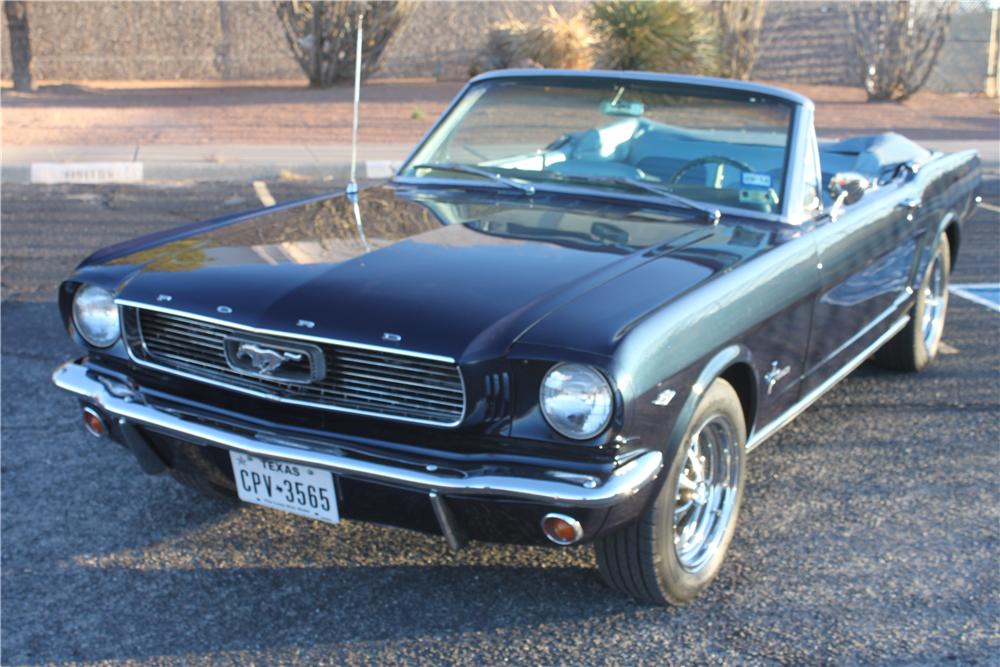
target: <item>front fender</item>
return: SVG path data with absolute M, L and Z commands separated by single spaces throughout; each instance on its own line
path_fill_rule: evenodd
M 710 386 L 736 364 L 746 364 L 754 375 L 752 386 L 756 386 L 757 379 L 750 350 L 741 343 L 732 343 L 681 372 L 663 380 L 647 391 L 631 398 L 628 412 L 626 448 L 641 447 L 663 451 L 663 466 L 661 474 L 631 502 L 614 507 L 607 518 L 601 532 L 609 532 L 635 520 L 649 509 L 657 498 L 696 409 L 703 396 Z M 664 435 L 665 424 L 668 429 Z
M 672 461 L 681 444 L 686 431 L 701 398 L 711 385 L 730 368 L 738 363 L 743 363 L 753 370 L 751 351 L 742 344 L 732 344 L 719 351 L 705 363 L 692 386 L 688 395 L 676 418 L 664 451 L 665 457 L 665 463 Z M 752 386 L 757 386 L 756 376 Z

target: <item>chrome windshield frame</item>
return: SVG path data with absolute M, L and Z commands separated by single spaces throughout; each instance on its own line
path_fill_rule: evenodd
M 707 77 L 627 71 L 587 70 L 513 69 L 492 71 L 475 77 L 468 82 L 405 158 L 391 179 L 394 183 L 415 186 L 489 187 L 499 189 L 495 184 L 479 183 L 464 179 L 420 177 L 404 175 L 410 164 L 428 141 L 449 118 L 471 89 L 486 81 L 517 80 L 535 80 L 547 78 L 650 83 L 660 83 L 679 87 L 765 95 L 789 103 L 792 107 L 786 156 L 785 176 L 781 196 L 781 210 L 777 213 L 765 213 L 737 207 L 716 205 L 722 214 L 773 222 L 798 225 L 810 218 L 800 209 L 804 185 L 804 160 L 808 159 L 808 133 L 812 125 L 814 104 L 809 99 L 796 93 L 776 87 L 747 82 Z M 660 206 L 673 207 L 654 195 L 634 194 L 609 188 L 562 184 L 542 181 L 532 181 L 537 191 L 571 195 L 602 196 Z

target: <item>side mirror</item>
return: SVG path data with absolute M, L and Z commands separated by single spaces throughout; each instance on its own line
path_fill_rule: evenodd
M 872 188 L 872 182 L 864 175 L 854 172 L 842 172 L 834 175 L 828 185 L 828 193 L 834 201 L 834 206 L 843 205 L 852 205 L 861 199 L 866 191 Z

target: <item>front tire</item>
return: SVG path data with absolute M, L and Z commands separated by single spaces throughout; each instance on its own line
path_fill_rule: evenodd
M 950 245 L 947 236 L 942 234 L 919 287 L 909 323 L 874 355 L 875 364 L 891 370 L 914 372 L 921 371 L 936 358 L 944 329 L 948 303 L 948 286 L 951 267 Z
M 597 541 L 595 547 L 600 573 L 609 586 L 646 604 L 683 604 L 692 600 L 710 584 L 720 568 L 734 533 L 745 483 L 745 464 L 746 426 L 739 398 L 729 382 L 719 379 L 711 385 L 696 409 L 684 438 L 668 469 L 660 491 L 652 507 L 633 524 Z

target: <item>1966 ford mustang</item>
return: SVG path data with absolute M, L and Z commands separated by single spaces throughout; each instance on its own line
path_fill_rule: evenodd
M 642 73 L 497 71 L 471 81 L 390 182 L 356 192 L 334 193 L 148 236 L 93 253 L 61 287 L 59 303 L 68 333 L 86 354 L 57 368 L 53 382 L 81 399 L 86 429 L 130 448 L 145 473 L 167 472 L 192 486 L 329 522 L 352 518 L 442 534 L 455 549 L 471 539 L 525 543 L 593 544 L 607 584 L 646 603 L 682 603 L 695 597 L 716 576 L 734 532 L 747 472 L 747 455 L 869 357 L 892 369 L 918 371 L 935 359 L 946 315 L 949 275 L 980 179 L 976 153 L 935 154 L 894 133 L 817 142 L 811 101 L 779 88 L 732 81 Z

